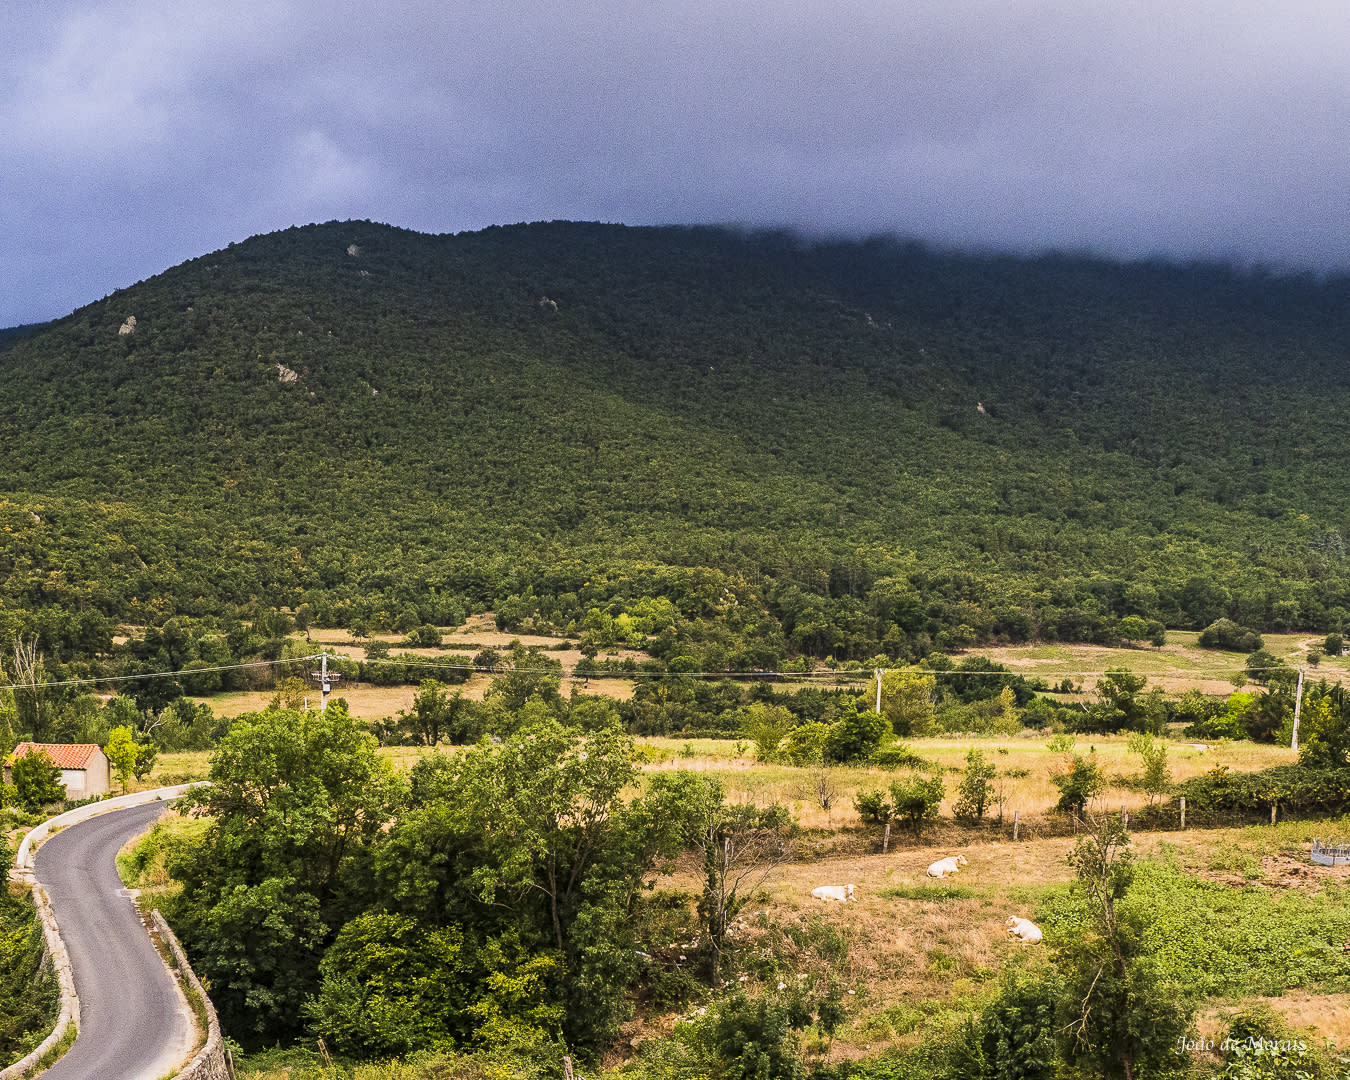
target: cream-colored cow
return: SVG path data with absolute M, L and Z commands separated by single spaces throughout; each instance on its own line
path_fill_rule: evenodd
M 966 858 L 960 854 L 933 863 L 927 868 L 926 875 L 935 878 L 944 878 L 949 874 L 954 874 L 958 872 L 960 866 L 968 864 Z
M 1013 916 L 1008 919 L 1007 931 L 1017 937 L 1024 943 L 1031 944 L 1042 942 L 1042 930 L 1029 920 Z

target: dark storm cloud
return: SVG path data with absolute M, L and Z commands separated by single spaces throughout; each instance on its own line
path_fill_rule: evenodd
M 607 3 L 391 1 L 383 4 L 238 0 L 227 6 L 188 0 L 20 0 L 11 7 L 0 79 L 0 270 L 6 279 L 0 325 L 53 316 L 177 262 L 254 233 L 306 221 L 362 216 L 437 232 L 543 218 L 787 225 L 818 233 L 888 231 L 984 248 L 1093 250 L 1118 255 L 1219 256 L 1319 269 L 1350 264 L 1350 56 L 1345 9 L 1337 3 L 957 2 Z

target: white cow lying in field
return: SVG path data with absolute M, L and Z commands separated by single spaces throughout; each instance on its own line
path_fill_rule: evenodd
M 926 872 L 927 876 L 937 878 L 944 878 L 948 875 L 958 872 L 960 865 L 967 865 L 967 860 L 962 854 L 940 860 L 930 865 Z
M 1020 939 L 1024 943 L 1033 944 L 1042 942 L 1042 933 L 1039 927 L 1030 921 L 1019 917 L 1009 917 L 1007 931 Z
M 850 900 L 856 901 L 854 894 L 854 885 L 850 883 L 844 886 L 821 886 L 811 890 L 811 895 L 816 898 L 827 901 L 838 901 L 842 902 Z

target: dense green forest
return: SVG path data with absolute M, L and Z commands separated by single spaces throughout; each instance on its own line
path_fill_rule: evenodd
M 226 621 L 284 608 L 315 624 L 408 629 L 491 608 L 508 628 L 562 630 L 654 644 L 657 656 L 691 655 L 706 668 L 773 668 L 790 655 L 911 658 L 995 639 L 1117 640 L 1124 616 L 1200 628 L 1223 616 L 1249 628 L 1340 631 L 1350 619 L 1350 481 L 1339 461 L 1350 431 L 1349 280 L 1276 277 L 1213 266 L 956 255 L 898 242 L 808 243 L 784 234 L 549 223 L 438 237 L 350 221 L 255 237 L 182 265 L 47 325 L 0 335 L 0 636 L 36 633 L 49 659 L 106 652 L 118 621 L 160 625 L 173 615 Z

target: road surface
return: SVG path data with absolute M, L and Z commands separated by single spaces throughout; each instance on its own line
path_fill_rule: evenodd
M 43 1080 L 153 1080 L 172 1074 L 187 1059 L 196 1041 L 185 999 L 150 939 L 133 902 L 125 895 L 115 867 L 115 854 L 127 840 L 148 828 L 166 809 L 165 803 L 157 802 L 100 815 L 65 829 L 46 840 L 36 852 L 36 877 L 47 892 L 70 957 L 82 1018 L 77 1039 L 64 1056 L 43 1075 Z

